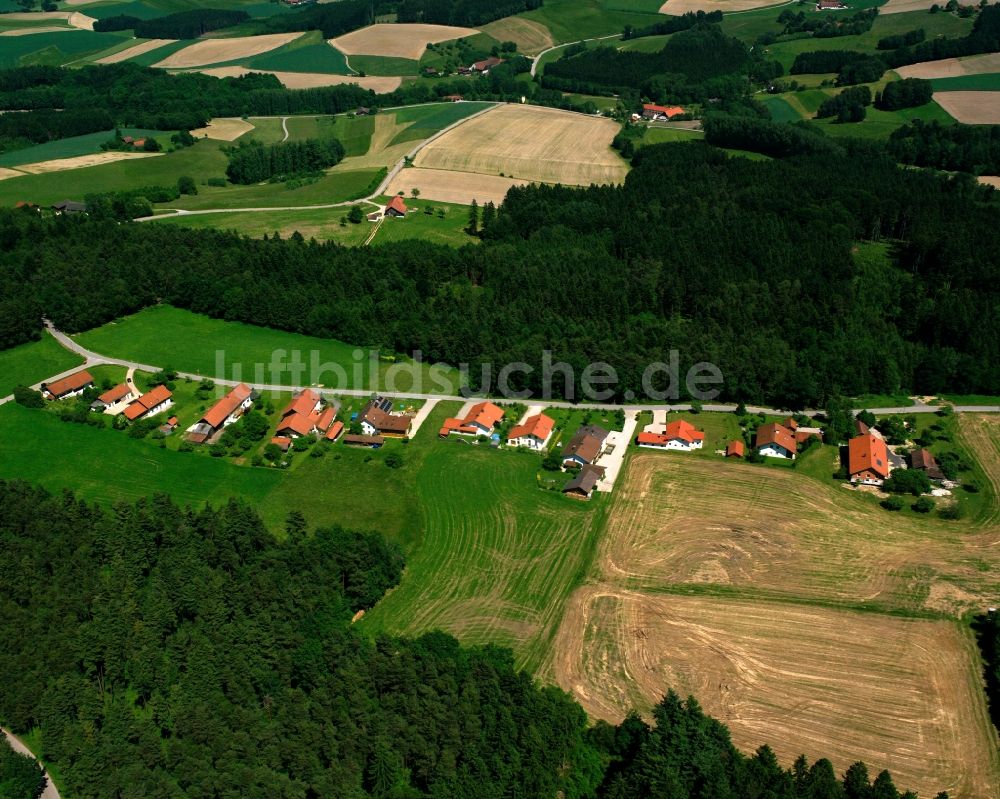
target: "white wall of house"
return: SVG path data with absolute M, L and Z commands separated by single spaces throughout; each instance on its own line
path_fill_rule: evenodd
M 699 440 L 692 442 L 688 442 L 680 438 L 676 439 L 670 439 L 667 443 L 666 448 L 683 451 L 690 451 L 694 449 L 701 449 L 703 441 Z
M 148 418 L 149 417 L 159 414 L 173 405 L 172 399 L 168 398 L 148 411 L 144 416 Z
M 548 437 L 543 441 L 532 435 L 528 435 L 509 440 L 507 445 L 515 447 L 522 447 L 537 451 L 544 449 L 552 434 L 550 433 Z
M 789 451 L 777 444 L 772 443 L 758 447 L 758 453 L 762 456 L 788 459 L 790 458 L 794 459 L 794 456 Z

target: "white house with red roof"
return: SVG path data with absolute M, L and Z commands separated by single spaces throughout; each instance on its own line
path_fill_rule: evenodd
M 141 418 L 147 418 L 158 414 L 169 408 L 173 404 L 171 391 L 161 384 L 156 386 L 148 392 L 142 395 L 132 402 L 124 409 L 123 415 L 132 422 Z
M 643 105 L 642 118 L 652 121 L 663 121 L 687 113 L 683 107 L 677 106 L 664 106 L 648 103 Z
M 384 213 L 385 217 L 404 217 L 408 210 L 405 202 L 401 196 L 397 195 L 392 197 L 386 206 Z
M 508 435 L 507 446 L 522 447 L 537 451 L 543 450 L 550 439 L 554 428 L 554 420 L 542 412 L 526 419 L 520 424 L 511 429 Z
M 476 404 L 471 407 L 464 418 L 447 418 L 438 435 L 443 438 L 453 433 L 474 436 L 489 436 L 504 417 L 504 411 L 492 402 L 485 401 Z
M 705 436 L 704 432 L 697 429 L 686 420 L 678 419 L 666 425 L 665 432 L 661 434 L 644 432 L 638 434 L 636 443 L 641 447 L 688 451 L 702 448 Z

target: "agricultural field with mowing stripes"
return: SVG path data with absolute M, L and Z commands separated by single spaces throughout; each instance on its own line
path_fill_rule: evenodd
M 534 487 L 538 456 L 511 451 L 500 452 L 454 439 L 438 443 L 426 459 L 416 479 L 423 533 L 422 545 L 408 561 L 402 583 L 390 593 L 363 619 L 362 628 L 412 634 L 442 628 L 466 643 L 493 643 L 513 647 L 518 665 L 533 670 L 544 659 L 562 613 L 564 602 L 581 574 L 588 568 L 603 516 L 604 497 L 585 505 Z
M 83 58 L 88 55 L 104 51 L 127 40 L 127 37 L 117 33 L 104 33 L 66 28 L 65 32 L 54 32 L 38 33 L 26 36 L 4 37 L 0 49 L 0 68 L 34 65 L 61 66 Z
M 643 27 L 661 20 L 654 3 L 641 0 L 548 0 L 539 8 L 516 15 L 537 24 L 548 31 L 554 43 L 574 42 L 586 38 L 620 34 L 626 25 Z

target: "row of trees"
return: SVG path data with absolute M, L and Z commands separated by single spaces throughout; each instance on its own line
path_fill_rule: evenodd
M 292 175 L 315 172 L 334 166 L 344 158 L 345 150 L 340 141 L 334 138 L 328 138 L 276 143 L 267 146 L 252 140 L 230 150 L 226 176 L 235 184 L 252 184 L 278 177 L 284 178 Z
M 667 35 L 679 32 L 697 26 L 709 24 L 720 24 L 723 19 L 723 13 L 719 10 L 708 12 L 700 11 L 688 12 L 678 16 L 664 15 L 663 19 L 645 27 L 639 28 L 626 24 L 621 39 L 626 40 L 658 35 Z
M 495 20 L 542 7 L 543 0 L 403 0 L 398 4 L 397 21 L 404 23 L 430 23 L 468 27 L 477 27 Z
M 886 146 L 893 157 L 901 163 L 944 170 L 959 170 L 979 175 L 995 175 L 1000 173 L 1000 126 L 985 126 L 943 125 L 936 121 L 930 122 L 915 120 L 908 125 L 900 128 L 891 134 Z
M 49 110 L 26 113 L 0 114 L 0 152 L 24 147 L 53 140 L 111 130 L 114 126 L 114 120 L 108 112 L 101 109 L 93 110 L 75 110 L 63 112 Z
M 234 26 L 251 19 L 246 11 L 206 8 L 188 10 L 149 19 L 144 19 L 123 14 L 97 20 L 94 24 L 94 31 L 112 31 L 133 29 L 135 37 L 146 38 L 193 39 L 206 33 Z
M 894 111 L 923 105 L 931 101 L 933 93 L 933 86 L 931 81 L 918 78 L 906 78 L 902 80 L 890 82 L 876 95 L 875 104 L 877 108 L 888 111 Z
M 451 636 L 434 632 L 415 639 L 360 635 L 350 623 L 352 613 L 370 606 L 400 579 L 403 561 L 397 548 L 375 533 L 354 533 L 334 526 L 310 531 L 301 513 L 290 513 L 280 542 L 247 505 L 231 501 L 219 509 L 181 510 L 163 495 L 106 511 L 67 494 L 56 497 L 23 483 L 0 482 L 0 685 L 0 719 L 18 730 L 41 729 L 42 756 L 59 769 L 66 792 L 82 799 L 125 795 L 199 799 L 229 792 L 251 798 L 334 796 L 378 798 L 519 796 L 609 799 L 670 796 L 674 799 L 726 799 L 733 796 L 785 799 L 901 799 L 887 771 L 871 782 L 864 763 L 853 764 L 840 781 L 827 759 L 810 764 L 803 756 L 785 769 L 766 745 L 749 758 L 734 748 L 725 726 L 705 714 L 696 701 L 670 693 L 654 708 L 652 726 L 631 714 L 617 727 L 601 722 L 589 729 L 584 711 L 559 689 L 539 686 L 515 668 L 511 652 L 494 647 L 462 648 Z M 0 780 L 6 773 L 6 756 L 0 752 Z
M 839 121 L 861 121 L 855 119 L 859 114 L 858 109 L 861 109 L 860 116 L 864 119 L 864 108 L 872 104 L 872 92 L 867 86 L 855 86 L 846 89 L 834 96 L 826 99 L 822 102 L 816 114 L 817 118 L 837 117 Z
M 849 16 L 841 15 L 834 16 L 793 11 L 789 9 L 783 10 L 776 21 L 784 26 L 783 35 L 810 33 L 813 38 L 830 38 L 862 34 L 870 30 L 878 13 L 877 7 L 860 11 Z

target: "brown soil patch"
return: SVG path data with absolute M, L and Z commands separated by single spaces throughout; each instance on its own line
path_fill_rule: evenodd
M 963 58 L 952 58 L 920 63 L 901 67 L 895 70 L 903 78 L 911 77 L 931 79 L 1000 72 L 1000 52 Z
M 517 185 L 526 185 L 528 181 L 471 173 L 432 169 L 410 168 L 401 170 L 390 184 L 386 192 L 391 195 L 403 191 L 407 196 L 414 187 L 419 189 L 421 198 L 437 201 L 469 205 L 474 199 L 480 206 L 489 201 L 499 206 L 511 187 Z
M 452 40 L 479 33 L 477 29 L 428 24 L 375 24 L 330 40 L 331 44 L 347 55 L 376 55 L 420 60 L 428 44 Z
M 700 10 L 707 12 L 719 10 L 725 13 L 748 10 L 782 4 L 771 0 L 668 0 L 660 7 L 659 12 L 664 14 L 679 15 Z
M 992 91 L 949 91 L 947 92 L 935 92 L 932 97 L 945 111 L 959 122 L 967 124 L 1000 124 L 1000 92 Z
M 170 55 L 152 66 L 163 68 L 183 68 L 196 67 L 240 59 L 261 54 L 285 45 L 303 35 L 302 33 L 281 33 L 239 38 L 202 40 Z
M 468 120 L 427 145 L 416 155 L 415 166 L 511 177 L 521 180 L 578 185 L 621 183 L 629 167 L 609 145 L 620 127 L 612 120 L 533 106 L 505 105 Z
M 160 156 L 164 153 L 142 153 L 109 151 L 70 158 L 57 159 L 18 166 L 19 171 L 32 174 L 37 174 L 76 169 L 106 164 L 116 161 Z
M 213 118 L 206 127 L 196 129 L 191 131 L 191 135 L 197 137 L 206 137 L 210 139 L 222 141 L 233 141 L 254 129 L 253 124 L 240 118 Z
M 1000 176 L 979 176 L 978 180 L 980 184 L 992 186 L 996 188 L 1000 189 Z
M 548 48 L 552 47 L 555 43 L 549 30 L 543 25 L 535 21 L 519 17 L 508 17 L 489 23 L 482 27 L 482 32 L 486 33 L 499 41 L 514 41 L 518 46 L 518 50 L 524 54 L 535 55 Z
M 102 64 L 110 64 L 122 62 L 163 46 L 174 43 L 177 40 L 165 39 L 151 39 L 142 43 L 97 60 L 95 63 Z
M 645 712 L 671 687 L 683 696 L 694 695 L 706 711 L 728 725 L 737 746 L 748 752 L 767 742 L 786 765 L 802 752 L 812 760 L 828 756 L 839 774 L 859 758 L 873 771 L 889 768 L 897 785 L 930 797 L 940 790 L 967 797 L 996 796 L 997 776 L 996 736 L 987 717 L 978 670 L 979 655 L 969 632 L 958 622 L 903 619 L 881 615 L 769 602 L 644 594 L 588 588 L 575 595 L 555 641 L 555 675 L 560 685 L 574 694 L 592 716 L 618 722 L 632 707 Z
M 24 176 L 25 173 L 17 170 L 3 167 L 0 167 L 0 181 L 12 178 Z
M 346 84 L 355 84 L 378 93 L 389 93 L 401 86 L 402 78 L 373 76 L 364 77 L 313 73 L 287 72 L 252 70 L 237 66 L 200 69 L 196 71 L 217 77 L 238 77 L 255 72 L 275 75 L 286 88 L 295 89 L 314 88 Z

